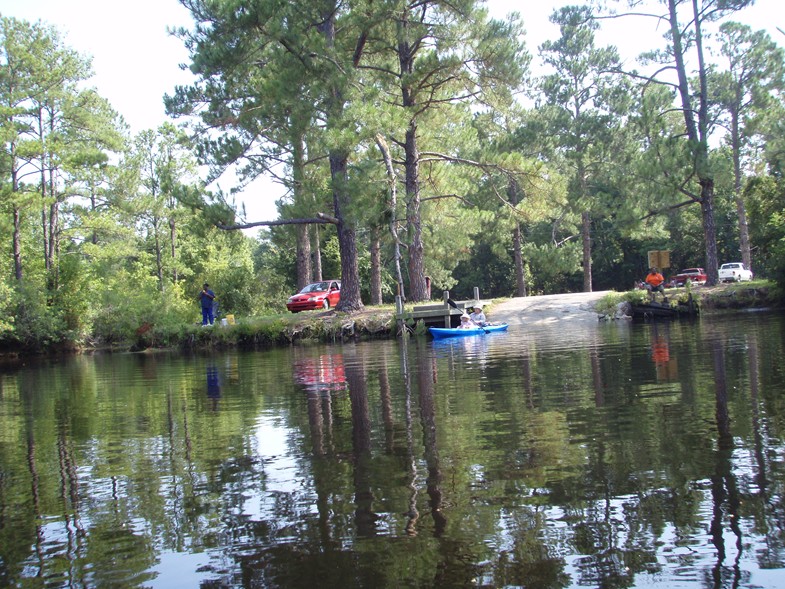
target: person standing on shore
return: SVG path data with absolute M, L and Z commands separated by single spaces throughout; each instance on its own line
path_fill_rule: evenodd
M 214 292 L 209 287 L 209 283 L 204 283 L 203 288 L 199 296 L 201 302 L 202 316 L 202 326 L 213 325 L 214 321 L 214 314 L 213 312 L 214 300 L 216 296 Z

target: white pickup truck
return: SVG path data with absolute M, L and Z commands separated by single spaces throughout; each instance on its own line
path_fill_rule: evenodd
M 751 281 L 753 278 L 753 274 L 751 270 L 747 269 L 743 263 L 736 262 L 723 264 L 719 269 L 719 282 L 732 282 Z

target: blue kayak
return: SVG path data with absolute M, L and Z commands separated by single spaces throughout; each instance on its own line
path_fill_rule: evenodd
M 494 324 L 481 327 L 473 327 L 469 329 L 447 328 L 429 327 L 429 331 L 435 339 L 455 337 L 481 335 L 493 332 L 499 332 L 506 331 L 509 325 L 505 323 L 501 323 L 499 324 Z

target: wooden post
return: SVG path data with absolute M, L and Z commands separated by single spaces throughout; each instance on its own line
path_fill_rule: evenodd
M 473 294 L 475 302 L 479 302 L 480 301 L 479 292 L 479 288 L 475 286 L 473 290 Z
M 404 324 L 403 313 L 403 304 L 402 297 L 398 294 L 395 299 L 396 316 L 398 317 L 398 328 L 400 333 L 403 333 Z
M 443 293 L 443 300 L 445 309 L 444 324 L 445 328 L 451 328 L 450 317 L 450 307 L 448 302 L 449 296 L 449 291 L 444 290 Z

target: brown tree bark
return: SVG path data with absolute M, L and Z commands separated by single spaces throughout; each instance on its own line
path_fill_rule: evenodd
M 592 292 L 592 270 L 591 247 L 591 219 L 588 211 L 583 211 L 581 215 L 581 228 L 583 259 L 583 288 L 584 292 Z
M 348 191 L 348 153 L 339 148 L 330 148 L 329 158 L 334 212 L 337 229 L 341 266 L 341 298 L 335 310 L 349 312 L 362 309 L 363 305 L 361 300 L 356 240 L 356 233 L 352 223 L 344 216 L 351 201 Z M 338 127 L 341 123 L 345 102 L 339 82 L 333 80 L 330 84 L 327 112 L 327 127 Z M 318 28 L 324 36 L 328 49 L 334 49 L 336 37 L 336 27 L 337 1 L 330 2 L 323 13 L 323 22 Z
M 709 168 L 708 147 L 708 93 L 706 77 L 707 69 L 703 55 L 702 16 L 699 12 L 697 3 L 693 1 L 693 16 L 692 27 L 694 35 L 694 42 L 698 59 L 698 109 L 693 108 L 693 92 L 687 72 L 682 30 L 678 19 L 677 8 L 677 0 L 668 0 L 669 18 L 672 38 L 673 56 L 675 61 L 678 80 L 678 89 L 681 100 L 686 132 L 692 148 L 695 171 L 700 187 L 700 194 L 695 200 L 700 203 L 701 208 L 705 250 L 705 267 L 707 274 L 707 286 L 717 285 L 718 279 L 718 264 L 714 202 L 714 181 Z M 694 114 L 698 115 L 697 121 Z
M 516 218 L 513 234 L 514 263 L 516 279 L 516 296 L 523 297 L 527 296 L 527 290 L 525 276 L 525 271 L 522 250 L 522 233 L 520 224 Z M 513 207 L 517 207 L 521 200 L 520 188 L 517 182 L 513 179 L 511 179 L 508 186 L 508 198 Z
M 298 291 L 304 287 L 312 281 L 311 249 L 309 225 L 305 224 L 301 224 L 296 226 L 296 259 L 297 287 Z
M 382 299 L 381 261 L 381 229 L 377 226 L 370 227 L 370 261 L 371 265 L 370 288 L 371 305 L 382 305 Z
M 13 253 L 15 278 L 17 282 L 21 282 L 23 277 L 23 271 L 21 249 L 21 221 L 20 208 L 17 206 L 13 206 Z
M 410 34 L 408 16 L 405 14 L 398 24 L 398 55 L 401 79 L 402 105 L 410 114 L 411 118 L 405 134 L 404 148 L 405 156 L 404 164 L 405 174 L 406 210 L 408 241 L 409 297 L 412 302 L 424 301 L 428 299 L 423 256 L 422 226 L 419 175 L 419 153 L 417 140 L 416 95 L 407 82 L 414 70 L 415 55 L 418 46 L 409 40 Z

